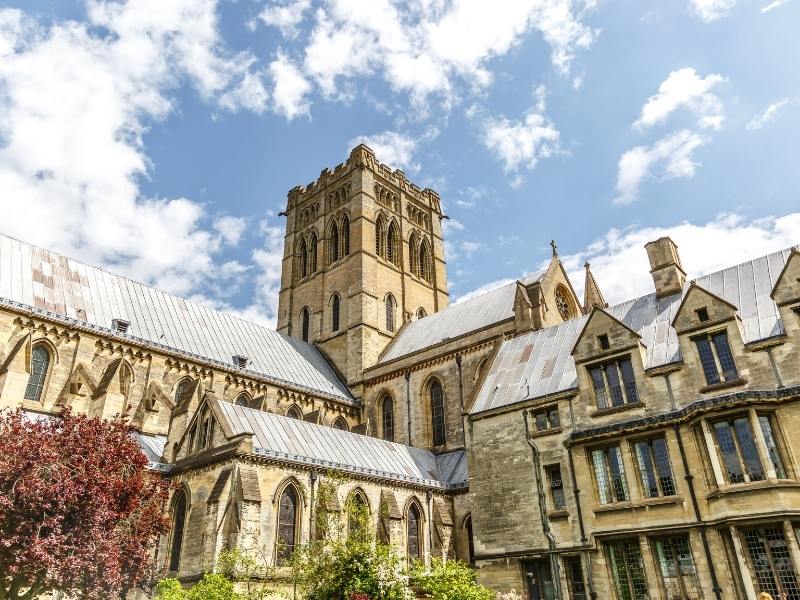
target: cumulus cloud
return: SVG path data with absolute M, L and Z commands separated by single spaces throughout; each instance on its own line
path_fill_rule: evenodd
M 736 5 L 736 0 L 690 0 L 690 10 L 706 22 L 711 22 L 719 19 L 727 15 Z
M 639 145 L 624 152 L 618 163 L 615 204 L 628 204 L 636 200 L 645 181 L 652 178 L 659 180 L 692 177 L 699 163 L 693 157 L 693 151 L 710 141 L 709 131 L 721 129 L 724 117 L 722 101 L 710 90 L 726 79 L 720 75 L 712 74 L 702 78 L 692 67 L 671 72 L 659 88 L 658 93 L 650 97 L 644 104 L 640 115 L 633 125 L 639 132 L 644 132 L 659 124 L 665 123 L 671 115 L 680 109 L 688 111 L 696 121 L 693 127 L 680 129 L 666 135 L 649 145 Z
M 670 236 L 678 245 L 683 265 L 690 280 L 766 254 L 800 244 L 800 212 L 781 216 L 748 220 L 742 215 L 734 213 L 721 214 L 706 223 L 692 223 L 687 221 L 668 227 L 650 227 L 634 226 L 623 229 L 612 228 L 580 251 L 559 256 L 578 295 L 582 298 L 584 281 L 584 262 L 590 262 L 592 271 L 607 301 L 612 305 L 653 292 L 653 285 L 648 258 L 643 245 L 662 236 Z M 455 299 L 455 303 L 469 299 L 511 282 L 514 278 L 504 278 L 488 283 Z M 550 258 L 541 261 L 535 272 L 540 272 L 546 268 Z M 520 278 L 532 273 L 523 273 Z
M 641 130 L 663 122 L 675 111 L 682 108 L 687 109 L 696 114 L 700 119 L 699 124 L 704 127 L 719 128 L 721 124 L 722 114 L 722 104 L 718 97 L 711 92 L 712 88 L 726 79 L 718 74 L 712 74 L 705 77 L 700 76 L 694 68 L 683 68 L 670 73 L 665 81 L 660 84 L 658 93 L 650 97 L 643 106 L 639 119 L 633 125 Z
M 211 278 L 236 272 L 215 262 L 218 251 L 241 236 L 237 220 L 223 216 L 214 223 L 201 204 L 186 198 L 165 198 L 142 195 L 137 181 L 148 174 L 150 164 L 142 138 L 151 124 L 165 118 L 176 107 L 170 92 L 185 83 L 191 84 L 205 101 L 224 110 L 252 109 L 252 95 L 240 90 L 253 87 L 253 57 L 246 53 L 232 53 L 225 48 L 217 29 L 216 3 L 212 0 L 176 0 L 166 3 L 155 0 L 130 0 L 126 2 L 87 2 L 87 23 L 68 21 L 43 24 L 15 10 L 0 9 L 0 207 L 4 215 L 3 232 L 65 253 L 183 295 L 196 290 Z
M 269 64 L 269 71 L 274 82 L 273 99 L 275 112 L 284 116 L 289 120 L 302 115 L 308 115 L 310 107 L 310 102 L 307 97 L 311 90 L 311 85 L 305 78 L 299 69 L 283 52 L 279 52 L 278 57 Z
M 299 27 L 311 5 L 311 0 L 290 0 L 283 2 L 270 1 L 257 16 L 266 25 L 275 27 L 280 30 L 283 36 L 289 39 L 294 39 L 299 34 Z
M 412 138 L 395 131 L 385 131 L 378 134 L 359 136 L 350 140 L 348 144 L 348 151 L 357 145 L 363 143 L 370 147 L 375 153 L 377 160 L 388 165 L 393 168 L 415 172 L 420 170 L 420 165 L 416 162 L 414 157 L 417 150 L 417 142 Z
M 783 98 L 770 104 L 764 112 L 754 117 L 746 124 L 746 129 L 749 131 L 757 130 L 776 119 L 782 108 L 789 103 L 789 98 Z

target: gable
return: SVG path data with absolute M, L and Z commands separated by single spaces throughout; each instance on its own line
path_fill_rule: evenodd
M 576 363 L 601 355 L 615 352 L 637 346 L 641 340 L 641 335 L 601 308 L 595 308 L 590 315 L 573 346 L 571 353 Z M 604 348 L 600 336 L 604 336 L 608 343 L 608 347 Z
M 559 258 L 555 256 L 551 261 L 541 281 L 540 287 L 544 303 L 542 311 L 542 326 L 554 325 L 579 316 L 583 314 L 580 302 L 576 294 L 569 278 Z M 567 316 L 561 313 L 565 301 L 568 312 Z
M 800 302 L 800 252 L 793 248 L 786 262 L 770 295 L 777 305 L 780 306 L 796 302 Z
M 689 289 L 683 298 L 672 321 L 672 326 L 678 334 L 688 331 L 727 321 L 736 317 L 738 311 L 737 307 L 693 282 Z

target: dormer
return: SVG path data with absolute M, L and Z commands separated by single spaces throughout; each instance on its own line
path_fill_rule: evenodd
M 643 406 L 640 392 L 640 383 L 643 379 L 646 354 L 646 349 L 641 340 L 640 334 L 601 308 L 594 308 L 579 334 L 571 353 L 576 365 L 579 387 L 584 393 L 591 414 L 602 414 Z
M 182 433 L 171 429 L 168 442 L 172 444 L 172 461 L 175 462 L 206 454 L 230 444 L 233 449 L 241 442 L 249 443 L 252 447 L 252 433 L 234 434 L 220 406 L 220 401 L 211 393 L 207 391 L 197 409 Z
M 800 331 L 800 251 L 793 248 L 782 270 L 770 295 L 778 307 L 787 335 Z

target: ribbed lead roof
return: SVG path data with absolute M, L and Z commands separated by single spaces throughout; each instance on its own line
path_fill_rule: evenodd
M 65 318 L 116 335 L 111 329 L 113 318 L 130 322 L 126 336 L 232 368 L 234 354 L 250 358 L 246 371 L 316 393 L 352 403 L 352 396 L 322 355 L 315 347 L 267 328 L 74 260 L 53 252 L 37 248 L 0 234 L 0 301 L 51 316 Z
M 575 364 L 570 353 L 588 317 L 583 316 L 558 325 L 528 333 L 503 342 L 471 410 L 473 414 L 577 387 Z M 736 265 L 696 279 L 697 285 L 736 306 L 741 319 L 745 344 L 784 333 L 777 307 L 769 296 L 791 252 L 791 248 Z M 656 367 L 681 360 L 677 336 L 671 325 L 683 297 L 690 287 L 688 282 L 682 293 L 658 301 L 654 293 L 607 308 L 611 315 L 639 333 L 646 348 L 646 368 Z
M 353 473 L 444 489 L 463 487 L 466 483 L 466 461 L 461 450 L 438 457 L 429 451 L 291 418 L 285 416 L 236 405 L 226 402 L 219 402 L 220 407 L 234 434 L 251 433 L 255 453 L 273 458 Z
M 517 282 L 512 282 L 470 299 L 450 306 L 436 313 L 408 323 L 399 333 L 379 362 L 384 363 L 445 341 L 495 324 L 514 317 L 514 305 Z M 526 285 L 540 279 L 542 276 L 531 276 L 521 282 Z

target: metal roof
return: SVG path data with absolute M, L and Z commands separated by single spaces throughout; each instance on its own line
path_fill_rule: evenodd
M 135 430 L 132 434 L 133 438 L 138 442 L 149 463 L 150 469 L 163 470 L 167 470 L 168 466 L 162 462 L 162 459 L 167 441 L 167 437 L 163 435 L 156 435 L 144 434 Z
M 466 486 L 466 462 L 461 451 L 438 456 L 429 451 L 337 429 L 225 402 L 218 403 L 234 434 L 251 433 L 255 453 L 271 458 L 363 475 L 443 489 L 457 488 Z
M 408 323 L 397 335 L 379 362 L 381 364 L 437 344 L 495 324 L 514 317 L 514 305 L 517 282 L 512 282 L 470 299 L 450 306 L 438 312 Z M 535 276 L 523 280 L 523 284 L 532 283 L 542 276 Z
M 583 316 L 564 323 L 522 335 L 503 342 L 471 410 L 473 414 L 577 387 L 577 377 L 571 350 L 589 316 Z M 784 330 L 777 307 L 769 296 L 791 252 L 790 248 L 736 265 L 696 279 L 696 284 L 736 306 L 742 322 L 744 342 L 748 343 L 781 334 Z M 641 335 L 641 340 L 646 348 L 645 368 L 652 368 L 682 360 L 677 337 L 671 325 L 683 297 L 691 285 L 687 282 L 682 293 L 660 300 L 653 293 L 607 308 L 607 312 Z
M 255 375 L 349 403 L 355 402 L 324 357 L 316 347 L 262 326 L 85 264 L 47 250 L 40 249 L 0 234 L 0 303 L 37 312 L 42 315 L 84 325 L 110 335 L 141 341 L 235 370 Z M 127 334 L 116 332 L 111 328 L 114 318 L 130 322 Z M 233 360 L 234 355 L 249 357 L 247 369 L 238 369 Z

